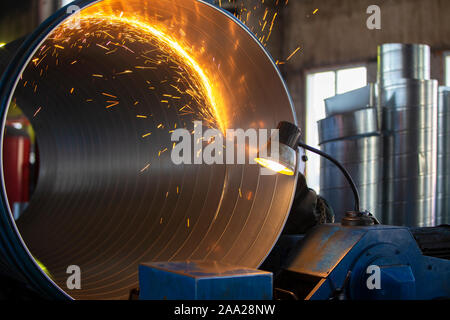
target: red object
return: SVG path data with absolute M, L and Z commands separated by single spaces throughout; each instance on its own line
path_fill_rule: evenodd
M 10 207 L 17 202 L 21 203 L 29 201 L 29 182 L 30 166 L 29 162 L 30 154 L 30 139 L 26 132 L 17 129 L 13 127 L 7 126 L 6 129 L 3 145 L 3 167 L 6 191 Z

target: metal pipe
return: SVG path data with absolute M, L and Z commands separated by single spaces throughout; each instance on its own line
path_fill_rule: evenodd
M 383 142 L 384 148 L 383 183 L 384 187 L 383 202 L 383 222 L 388 224 L 414 226 L 427 226 L 434 225 L 436 221 L 435 216 L 437 130 L 437 81 L 430 80 L 430 47 L 422 44 L 394 44 L 382 44 L 378 49 L 378 77 L 380 85 L 379 111 L 382 119 Z
M 430 49 L 429 45 L 419 44 L 386 43 L 378 47 L 378 82 L 382 88 L 392 82 L 402 78 L 424 80 L 430 80 Z
M 320 150 L 314 148 L 304 143 L 298 142 L 300 147 L 315 153 L 328 160 L 336 166 L 345 178 L 349 186 L 352 191 L 354 203 L 354 208 L 355 212 L 360 212 L 360 198 L 358 190 L 354 182 L 352 177 L 343 165 L 336 159 L 330 155 Z M 351 210 L 346 210 L 349 211 Z
M 361 200 L 361 210 L 367 210 L 378 217 L 381 213 L 380 207 L 381 203 L 380 192 L 380 162 L 382 162 L 380 133 L 378 127 L 377 112 L 376 108 L 366 108 L 358 110 L 334 115 L 318 121 L 321 150 L 335 157 L 345 167 L 353 178 L 360 194 Z M 334 166 L 329 165 L 326 160 L 321 160 L 321 187 L 320 194 L 328 201 L 335 211 L 337 222 L 341 219 L 353 200 L 350 189 L 346 181 Z
M 438 132 L 437 145 L 437 175 L 436 198 L 436 224 L 450 224 L 450 170 L 450 101 L 450 87 L 439 87 L 438 118 L 437 128 Z
M 398 79 L 397 81 L 381 89 L 381 104 L 383 112 L 384 154 L 385 163 L 384 168 L 384 183 L 385 187 L 384 202 L 384 213 L 383 222 L 395 225 L 420 226 L 433 226 L 436 222 L 435 211 L 437 132 L 437 81 L 432 80 Z
M 148 2 L 135 0 L 76 1 L 81 8 L 81 16 L 72 16 L 61 9 L 26 40 L 7 69 L 0 84 L 1 112 L 3 122 L 13 98 L 30 120 L 35 130 L 40 152 L 40 168 L 38 184 L 28 208 L 16 224 L 6 203 L 7 186 L 3 188 L 0 210 L 1 264 L 47 297 L 94 299 L 127 299 L 130 289 L 137 287 L 138 264 L 142 262 L 180 260 L 214 260 L 246 267 L 257 267 L 271 250 L 283 227 L 290 209 L 296 184 L 296 176 L 261 176 L 257 165 L 175 165 L 169 156 L 172 145 L 170 131 L 178 127 L 192 128 L 192 120 L 200 114 L 211 126 L 218 125 L 217 110 L 226 121 L 227 128 L 274 128 L 282 120 L 296 123 L 294 109 L 285 85 L 274 63 L 257 39 L 233 17 L 205 2 L 192 0 L 164 0 Z M 70 264 L 81 268 L 81 290 L 69 290 L 66 284 Z M 34 258 L 38 259 L 50 271 L 51 277 L 44 274 Z M 219 111 L 212 107 L 212 94 Z M 77 17 L 81 18 L 81 29 L 77 28 Z

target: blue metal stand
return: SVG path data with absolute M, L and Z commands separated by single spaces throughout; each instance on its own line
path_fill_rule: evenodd
M 268 300 L 272 299 L 272 273 L 251 269 L 221 264 L 214 261 L 185 261 L 181 262 L 154 262 L 141 264 L 139 268 L 140 299 L 147 300 L 251 300 Z
M 300 279 L 308 279 L 314 283 L 306 296 L 298 297 L 314 300 L 337 299 L 363 299 L 367 300 L 410 299 L 450 299 L 450 261 L 423 255 L 414 238 L 408 228 L 391 226 L 347 227 L 335 224 L 321 225 L 310 233 L 294 251 L 293 258 L 284 269 L 284 273 L 291 277 L 296 276 Z M 300 282 L 283 289 L 293 292 L 299 292 Z

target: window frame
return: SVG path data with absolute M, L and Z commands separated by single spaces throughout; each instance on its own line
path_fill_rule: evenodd
M 309 110 L 310 108 L 309 103 L 310 99 L 309 94 L 309 88 L 308 77 L 314 74 L 328 72 L 334 72 L 334 92 L 337 96 L 338 84 L 338 72 L 345 69 L 362 68 L 366 68 L 366 85 L 369 84 L 369 62 L 360 62 L 356 63 L 343 64 L 326 67 L 315 68 L 307 69 L 304 74 L 304 85 L 305 95 L 304 99 L 305 107 L 305 116 L 304 121 L 305 131 L 305 135 L 304 140 L 308 143 L 309 139 L 308 134 L 310 133 L 308 129 L 309 125 Z M 318 186 L 314 185 L 310 185 L 318 194 L 320 191 L 320 172 L 318 173 L 319 177 Z M 305 170 L 305 175 L 308 182 L 308 163 L 306 163 Z M 310 158 L 314 158 L 314 155 L 310 155 Z

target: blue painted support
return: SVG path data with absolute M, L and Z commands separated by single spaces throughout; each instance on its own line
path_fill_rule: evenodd
M 414 238 L 408 229 L 404 227 L 384 226 L 380 225 L 368 227 L 346 227 L 335 224 L 331 224 L 318 227 L 306 237 L 297 249 L 297 253 L 295 257 L 286 268 L 288 271 L 313 277 L 320 280 L 307 298 L 313 300 L 324 300 L 336 297 L 338 292 L 344 292 L 341 296 L 345 299 L 383 300 L 394 299 L 410 300 L 421 299 L 450 299 L 450 261 L 423 255 Z M 372 266 L 379 266 L 379 278 L 382 285 L 378 288 L 372 288 L 366 285 L 371 275 L 368 268 Z
M 181 262 L 158 262 L 144 263 L 139 266 L 140 300 L 187 300 L 268 300 L 272 299 L 272 273 L 262 271 L 258 270 L 228 265 L 224 265 L 214 261 L 185 261 Z

